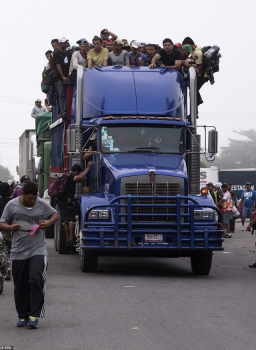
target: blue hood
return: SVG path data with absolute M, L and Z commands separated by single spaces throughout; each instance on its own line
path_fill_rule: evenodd
M 117 180 L 121 177 L 145 174 L 148 174 L 149 170 L 155 170 L 156 174 L 175 176 L 182 177 L 186 177 L 186 165 L 184 159 L 184 155 L 168 154 L 142 153 L 131 154 L 123 153 L 121 154 L 117 153 L 112 154 L 104 154 L 103 161 L 112 173 L 112 177 Z M 111 176 L 110 174 L 107 175 Z

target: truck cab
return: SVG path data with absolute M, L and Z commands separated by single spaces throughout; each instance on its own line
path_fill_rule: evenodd
M 60 146 L 52 150 L 52 169 L 59 170 L 68 162 L 72 164 L 78 163 L 84 167 L 83 155 L 89 147 L 91 136 L 96 133 L 97 149 L 93 156 L 93 165 L 89 173 L 85 193 L 81 195 L 81 186 L 79 189 L 80 213 L 76 229 L 77 241 L 77 248 L 80 258 L 80 267 L 83 272 L 92 272 L 97 269 L 98 257 L 102 255 L 160 257 L 190 257 L 192 270 L 196 274 L 207 275 L 211 268 L 213 250 L 222 250 L 222 234 L 220 213 L 205 189 L 200 192 L 200 137 L 197 133 L 196 81 L 194 69 L 190 68 L 190 81 L 185 81 L 178 71 L 171 69 L 150 69 L 146 67 L 115 67 L 78 68 L 77 81 L 72 93 L 72 104 L 67 121 L 57 120 L 51 124 L 52 142 Z M 217 141 L 217 132 L 212 126 L 209 135 L 209 147 L 211 156 L 216 153 Z M 57 228 L 56 239 L 64 241 L 62 228 L 60 224 Z M 59 242 L 56 246 L 64 246 Z

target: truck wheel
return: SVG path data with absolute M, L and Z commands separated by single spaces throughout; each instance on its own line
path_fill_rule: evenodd
M 54 247 L 57 252 L 58 250 L 58 238 L 59 224 L 59 220 L 56 220 L 58 221 L 54 223 Z
M 56 247 L 59 254 L 65 254 L 69 252 L 69 247 L 66 246 L 66 235 L 64 226 L 62 220 L 60 212 L 58 208 L 56 208 L 57 211 L 59 215 L 59 220 L 55 223 L 58 224 L 54 227 L 56 227 L 55 237 L 56 235 Z
M 192 254 L 190 258 L 191 260 L 191 266 L 192 270 L 195 275 L 208 275 L 210 271 L 212 262 L 212 251 L 209 251 L 205 252 L 197 252 Z
M 69 252 L 69 247 L 66 246 L 66 235 L 64 225 L 61 223 L 60 222 L 59 229 L 57 234 L 58 240 L 57 238 L 58 253 L 61 254 L 65 254 Z
M 87 250 L 81 249 L 80 252 L 80 267 L 82 272 L 95 272 L 97 268 L 98 262 L 98 255 L 97 251 L 91 250 Z

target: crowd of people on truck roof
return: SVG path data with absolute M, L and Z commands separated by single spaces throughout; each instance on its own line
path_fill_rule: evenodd
M 199 90 L 208 79 L 206 74 L 202 71 L 203 63 L 203 55 L 202 48 L 196 45 L 190 37 L 186 37 L 182 42 L 174 44 L 170 38 L 165 38 L 162 43 L 162 48 L 157 44 L 133 40 L 129 43 L 127 39 L 121 39 L 115 34 L 106 29 L 102 29 L 99 36 L 94 36 L 91 44 L 86 38 L 81 38 L 75 43 L 79 46 L 71 46 L 68 39 L 64 37 L 51 40 L 52 50 L 48 50 L 44 53 L 48 61 L 43 74 L 43 80 L 47 81 L 46 75 L 51 76 L 49 85 L 55 87 L 59 100 L 59 118 L 66 118 L 65 82 L 75 81 L 78 67 L 91 68 L 98 66 L 148 66 L 149 68 L 162 67 L 171 68 L 180 71 L 184 78 L 188 78 L 188 69 L 194 66 L 197 76 L 198 98 L 198 105 L 203 103 Z

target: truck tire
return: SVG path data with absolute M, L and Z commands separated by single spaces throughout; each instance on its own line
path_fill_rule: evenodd
M 54 224 L 54 247 L 57 252 L 58 250 L 58 236 L 59 224 L 59 220 L 57 220 Z
M 191 260 L 191 266 L 192 270 L 195 275 L 208 275 L 211 269 L 212 259 L 212 251 L 209 251 L 205 252 L 197 252 L 192 254 L 190 258 Z
M 95 272 L 97 268 L 98 262 L 98 255 L 97 251 L 92 250 L 88 250 L 80 249 L 80 267 L 82 272 Z
M 58 252 L 60 254 L 65 254 L 69 252 L 69 247 L 66 246 L 66 235 L 64 225 L 63 226 L 61 215 L 59 210 L 57 206 L 56 209 L 59 215 L 59 219 L 55 224 L 55 230 L 54 234 L 55 238 L 55 248 Z
M 66 235 L 64 225 L 61 223 L 60 223 L 58 232 L 57 233 L 57 237 L 58 237 L 57 241 L 58 251 L 59 254 L 67 254 L 69 251 L 69 247 L 66 246 Z

